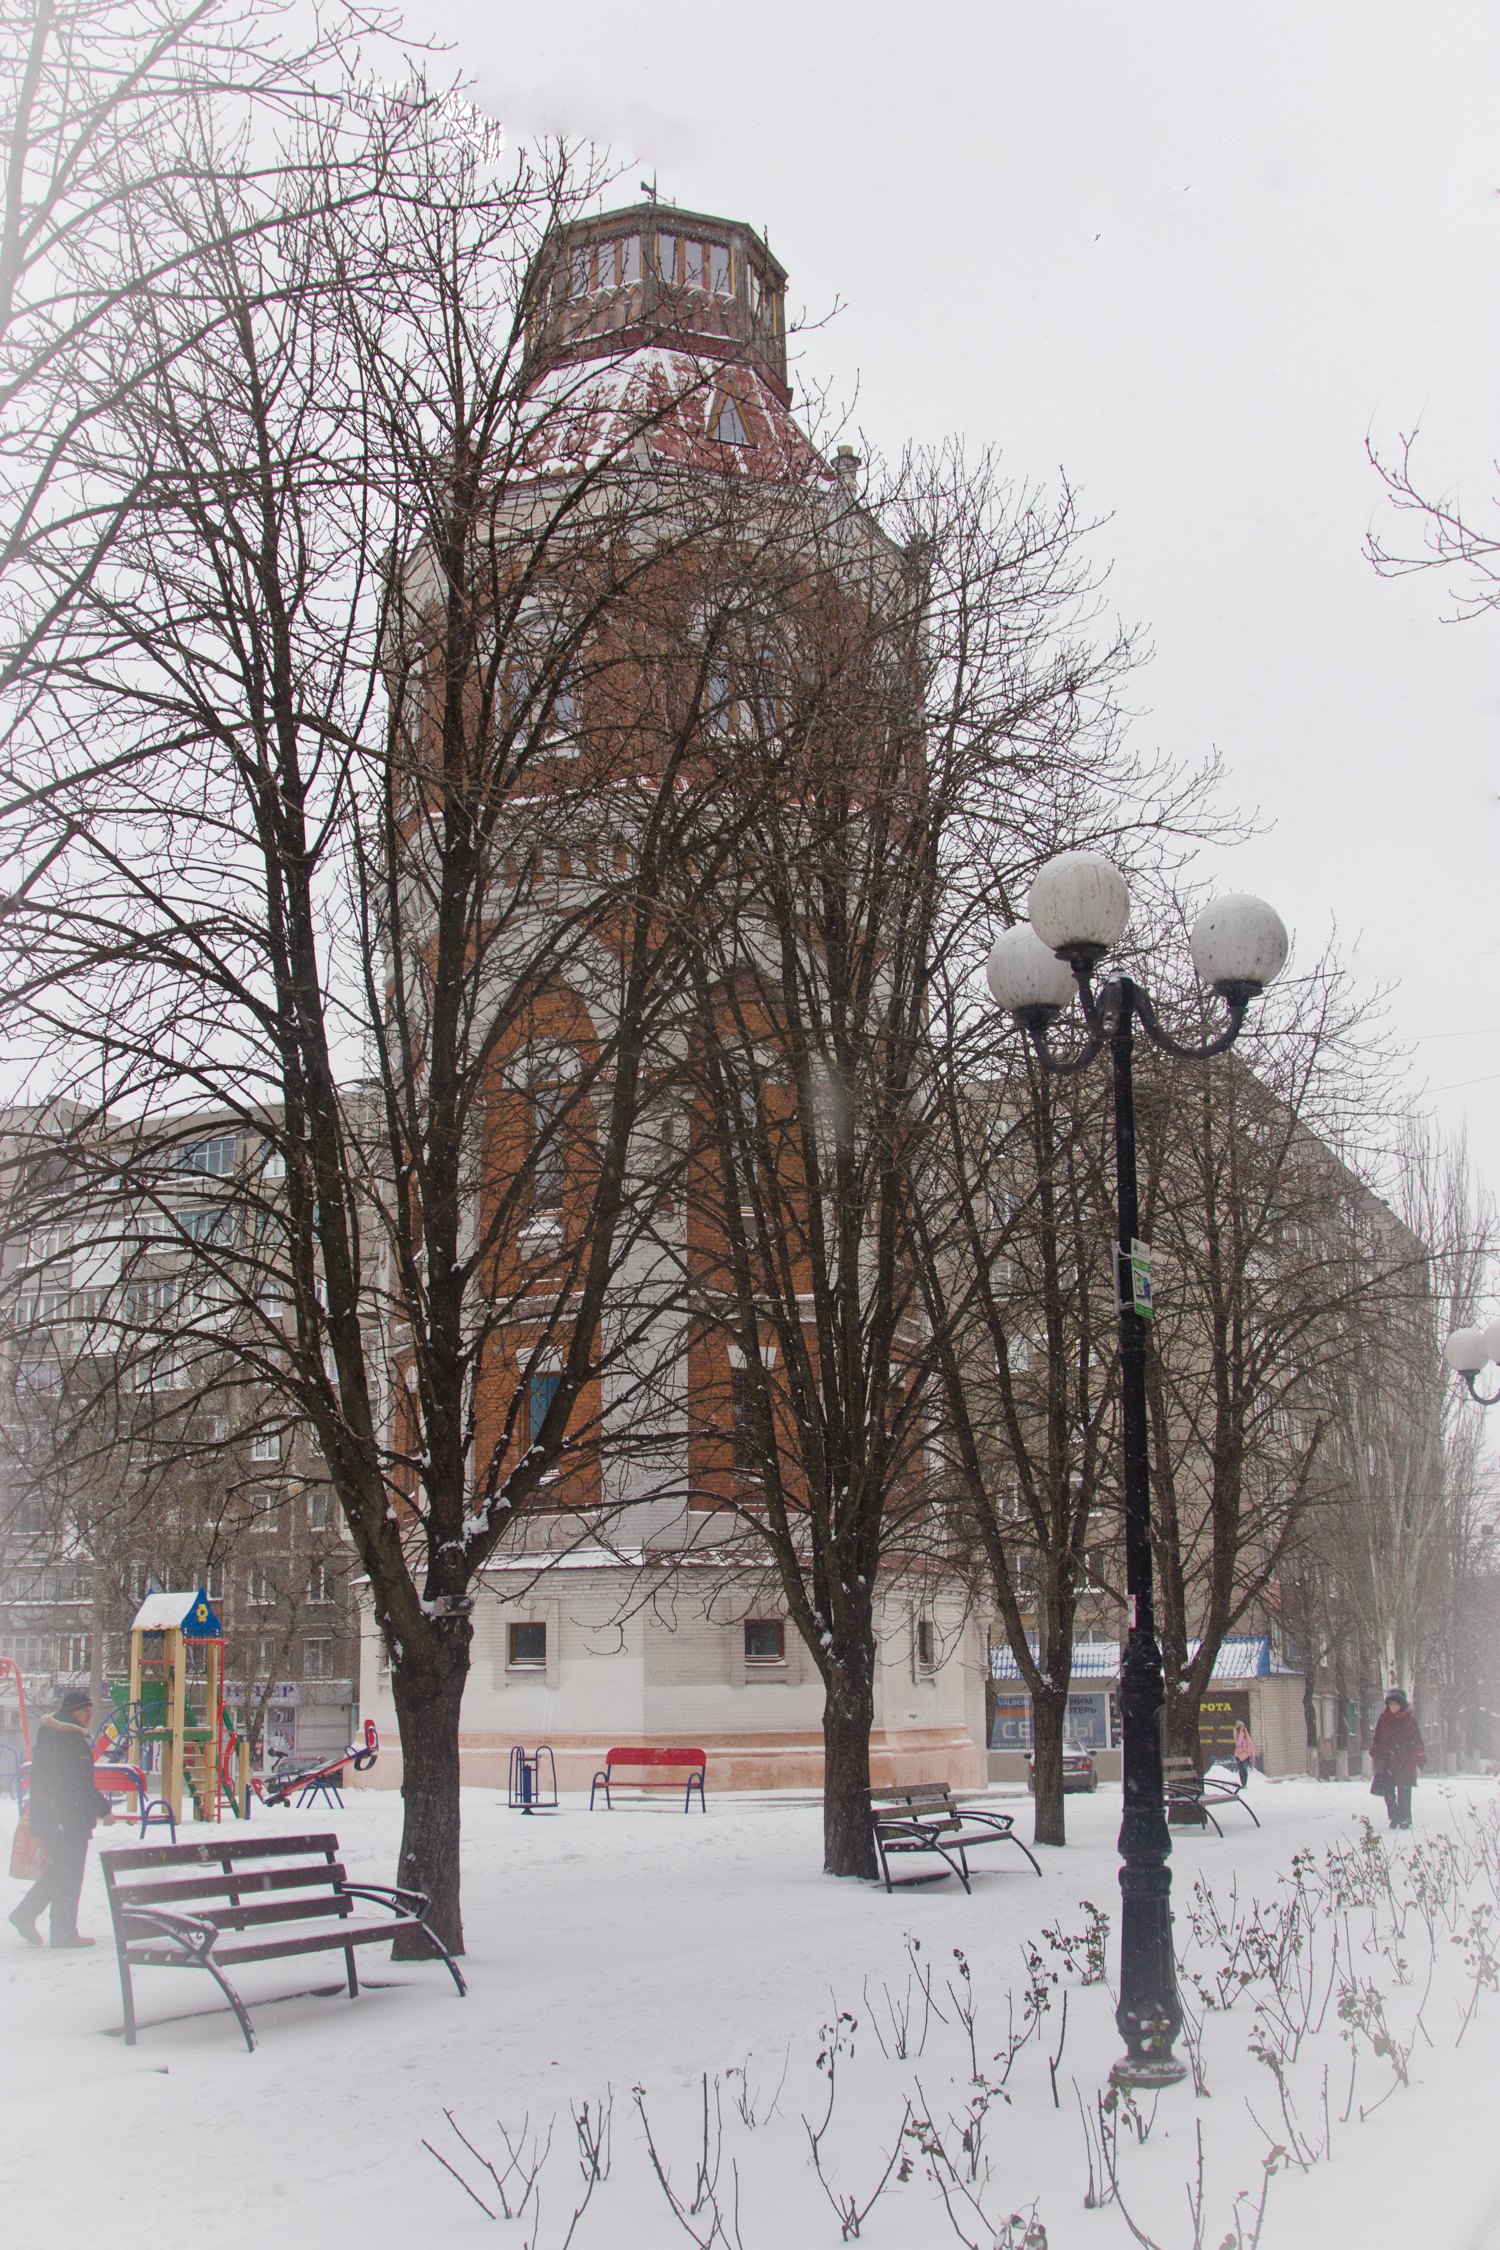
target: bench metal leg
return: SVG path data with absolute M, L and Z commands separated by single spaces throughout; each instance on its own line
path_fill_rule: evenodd
M 137 2028 L 133 1997 L 133 1990 L 128 1959 L 122 1949 L 117 1949 L 122 1996 L 123 2018 L 125 2042 L 129 2046 L 135 2046 L 137 2039 Z
M 467 1996 L 467 1987 L 456 1962 L 446 1947 L 426 1922 L 422 1921 L 419 1925 L 447 1966 L 460 1996 Z
M 348 1992 L 351 1998 L 358 1996 L 359 1989 L 356 1966 L 355 1948 L 347 1947 L 345 1952 Z
M 1040 1879 L 1043 1872 L 1031 1852 L 1022 1839 L 1012 1833 L 1005 1840 L 1011 1841 L 1021 1850 L 1032 1866 L 1034 1871 Z
M 219 1968 L 206 1953 L 199 1962 L 214 1978 L 237 2018 L 249 2052 L 255 2051 L 256 2041 L 250 2017 L 240 1997 Z

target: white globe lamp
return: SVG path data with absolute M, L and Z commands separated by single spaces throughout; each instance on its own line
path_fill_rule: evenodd
M 1021 923 L 1002 933 L 992 945 L 985 972 L 990 990 L 999 1006 L 1023 1022 L 1048 1022 L 1071 1002 L 1075 989 L 1073 974 L 1067 964 L 1042 943 L 1029 923 Z
M 1128 887 L 1118 870 L 1100 854 L 1070 850 L 1049 860 L 1034 878 L 1027 903 L 1030 922 L 1042 944 L 1072 963 L 1091 968 L 1120 942 L 1129 919 L 1130 903 Z
M 1475 1327 L 1464 1327 L 1451 1332 L 1443 1348 L 1443 1359 L 1451 1369 L 1462 1375 L 1477 1374 L 1488 1362 L 1492 1355 L 1488 1345 L 1488 1331 Z
M 1228 1000 L 1248 1001 L 1277 978 L 1286 963 L 1290 941 L 1280 917 L 1265 901 L 1247 894 L 1230 894 L 1211 902 L 1196 918 L 1189 938 L 1193 963 L 1202 982 Z

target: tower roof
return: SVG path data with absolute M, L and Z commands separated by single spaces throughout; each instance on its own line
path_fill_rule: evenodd
M 790 403 L 785 348 L 785 272 L 756 231 L 740 222 L 649 202 L 560 225 L 543 245 L 528 283 L 527 368 L 531 376 L 558 365 L 612 359 L 648 346 L 685 351 L 695 358 L 734 362 L 754 370 L 784 407 Z

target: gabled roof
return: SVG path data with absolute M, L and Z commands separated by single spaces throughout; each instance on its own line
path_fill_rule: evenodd
M 191 1593 L 164 1592 L 147 1595 L 132 1621 L 131 1630 L 158 1631 L 178 1629 L 189 1639 L 222 1639 L 223 1628 L 203 1588 Z

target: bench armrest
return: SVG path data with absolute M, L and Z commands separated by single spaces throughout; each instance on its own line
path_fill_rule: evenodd
M 1000 1813 L 981 1806 L 960 1802 L 955 1803 L 955 1811 L 966 1821 L 977 1821 L 993 1828 L 1000 1834 L 1009 1834 L 1014 1827 L 1014 1817 L 1009 1814 Z
M 343 1882 L 339 1887 L 339 1896 L 362 1897 L 387 1906 L 393 1913 L 408 1912 L 421 1916 L 426 1914 L 430 1901 L 426 1895 L 412 1890 L 368 1884 Z
M 120 1919 L 150 1923 L 164 1935 L 175 1939 L 191 1952 L 202 1956 L 212 1950 L 221 1933 L 216 1924 L 203 1918 L 139 1905 L 120 1905 Z M 121 1932 L 123 1943 L 133 1942 Z

